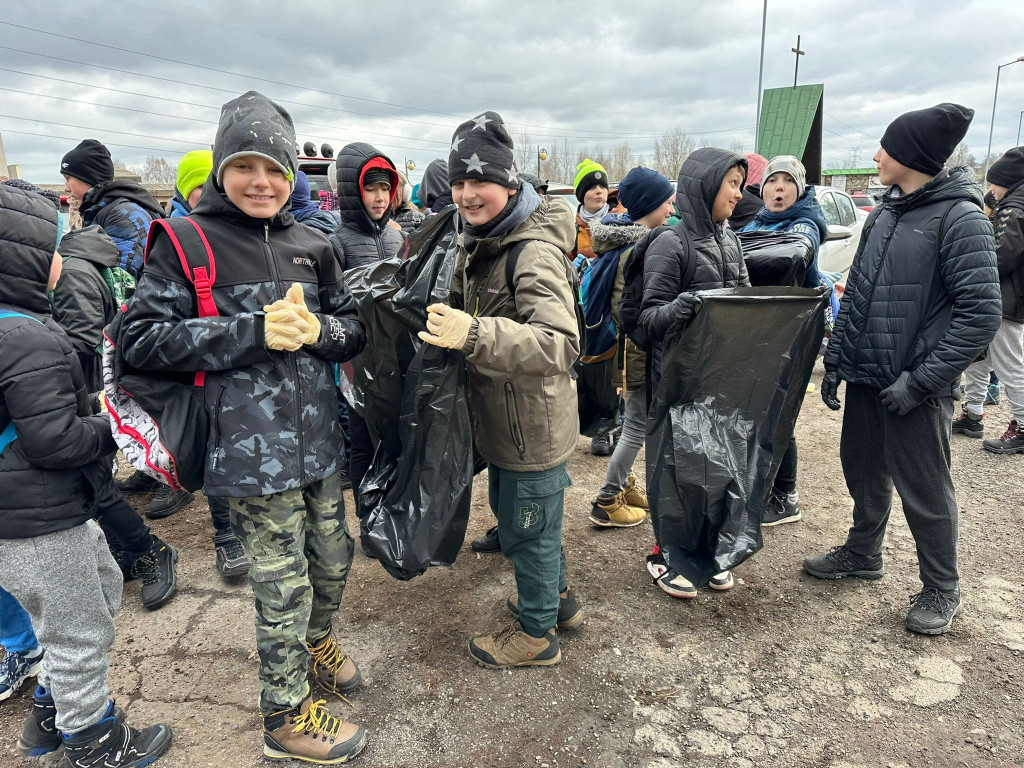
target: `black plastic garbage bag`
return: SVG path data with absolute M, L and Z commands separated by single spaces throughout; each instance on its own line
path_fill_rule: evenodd
M 755 286 L 803 286 L 807 269 L 814 259 L 814 248 L 806 237 L 790 233 L 763 230 L 737 233 L 743 249 L 743 254 L 751 284 Z
M 614 358 L 596 363 L 585 363 L 577 361 L 574 366 L 577 378 L 577 401 L 581 435 L 592 437 L 609 433 L 620 428 L 623 424 L 620 412 L 621 397 L 613 382 L 612 373 L 618 361 Z
M 761 548 L 761 513 L 796 422 L 823 333 L 823 316 L 828 294 L 803 288 L 740 288 L 701 292 L 703 304 L 690 323 L 670 328 L 663 350 L 661 379 L 648 416 L 647 435 L 648 492 L 659 540 L 671 568 L 701 587 L 715 574 L 737 566 Z
M 359 511 L 363 541 L 393 577 L 405 581 L 423 573 L 431 565 L 452 565 L 464 539 L 469 513 L 474 454 L 468 404 L 468 376 L 462 354 L 422 343 L 415 334 L 426 327 L 426 307 L 435 302 L 447 303 L 456 260 L 456 210 L 438 214 L 409 238 L 406 261 L 391 260 L 345 273 L 367 333 L 366 349 L 353 364 L 353 401 L 378 446 L 372 465 L 360 485 Z

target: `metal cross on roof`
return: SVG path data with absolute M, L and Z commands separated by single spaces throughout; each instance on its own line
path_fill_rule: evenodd
M 796 47 L 790 50 L 795 53 L 796 61 L 794 76 L 794 89 L 797 85 L 797 79 L 799 64 L 799 58 L 801 55 L 805 55 L 805 52 L 800 49 L 800 41 L 801 37 L 802 36 L 798 35 Z

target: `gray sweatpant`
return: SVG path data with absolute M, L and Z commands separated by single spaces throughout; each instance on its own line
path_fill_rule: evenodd
M 56 726 L 64 735 L 70 735 L 98 722 L 105 713 L 109 699 L 107 654 L 114 640 L 113 617 L 120 605 L 122 590 L 122 575 L 97 524 L 92 520 L 68 530 L 26 539 L 0 539 L 0 581 L 30 615 L 39 643 L 46 650 L 38 683 L 49 690 L 56 705 Z
M 599 492 L 600 496 L 612 497 L 621 492 L 627 480 L 640 449 L 644 444 L 646 433 L 647 407 L 646 391 L 642 389 L 625 393 L 624 425 L 609 462 L 604 485 Z
M 989 381 L 989 372 L 994 371 L 1002 384 L 1010 408 L 1011 418 L 1024 424 L 1024 359 L 1022 359 L 1022 334 L 1024 334 L 1024 325 L 1004 318 L 996 334 L 989 345 L 987 358 L 974 363 L 966 369 L 965 406 L 974 417 L 980 417 L 984 411 L 984 401 Z
M 953 402 L 951 398 L 930 398 L 903 416 L 889 411 L 881 402 L 879 389 L 849 383 L 846 388 L 840 455 L 848 490 L 854 502 L 853 525 L 849 530 L 846 546 L 855 554 L 869 558 L 881 554 L 884 536 L 891 510 L 894 486 L 900 495 L 906 520 L 916 543 L 920 577 L 923 584 L 946 591 L 955 589 L 959 582 L 957 565 L 958 511 L 952 478 L 950 445 Z

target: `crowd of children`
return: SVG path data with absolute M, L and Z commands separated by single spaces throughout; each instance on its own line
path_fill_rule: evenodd
M 809 254 L 803 286 L 818 288 L 817 252 L 829 231 L 800 161 L 701 148 L 684 160 L 675 184 L 648 168 L 633 168 L 617 186 L 617 208 L 610 209 L 608 173 L 589 159 L 580 164 L 575 181 L 578 210 L 540 192 L 515 166 L 513 141 L 500 115 L 489 110 L 457 126 L 448 159 L 431 162 L 416 193 L 384 154 L 364 143 L 345 146 L 331 172 L 336 210 L 321 210 L 296 166 L 294 126 L 286 110 L 252 90 L 224 104 L 212 149 L 183 157 L 169 216 L 190 218 L 216 257 L 215 316 L 197 316 L 200 302 L 169 230 L 146 227 L 163 213 L 139 186 L 115 180 L 107 148 L 87 139 L 61 161 L 69 195 L 80 201 L 85 226 L 60 239 L 57 208 L 40 193 L 0 184 L 0 641 L 4 646 L 0 701 L 34 675 L 39 680 L 17 749 L 32 757 L 63 749 L 65 765 L 144 766 L 168 751 L 173 735 L 166 724 L 136 730 L 108 694 L 107 660 L 124 579 L 143 577 L 143 604 L 156 609 L 175 594 L 177 551 L 154 536 L 121 494 L 152 490 L 156 482 L 140 472 L 114 486 L 111 426 L 96 397 L 103 384 L 98 351 L 103 329 L 123 306 L 118 343 L 130 367 L 163 375 L 202 372 L 211 431 L 202 482 L 212 513 L 217 569 L 226 576 L 248 575 L 254 597 L 265 756 L 324 764 L 344 763 L 364 748 L 368 731 L 331 714 L 320 692 L 344 696 L 361 686 L 360 669 L 334 638 L 333 618 L 342 601 L 355 544 L 345 522 L 342 491 L 347 474 L 356 493 L 375 448 L 357 410 L 339 396 L 338 367 L 361 352 L 366 341 L 344 271 L 394 257 L 424 218 L 456 205 L 462 225 L 450 303 L 431 305 L 420 340 L 458 352 L 467 367 L 475 446 L 487 465 L 489 502 L 497 523 L 473 548 L 507 555 L 516 574 L 509 626 L 469 639 L 468 654 L 484 667 L 551 666 L 561 661 L 558 631 L 580 625 L 584 611 L 567 581 L 562 529 L 568 463 L 580 439 L 579 398 L 601 397 L 596 409 L 615 426 L 594 435 L 591 452 L 611 458 L 589 515 L 597 527 L 632 527 L 651 516 L 655 543 L 646 568 L 667 595 L 691 599 L 702 585 L 684 577 L 686 553 L 661 535 L 659 505 L 633 467 L 647 433 L 647 409 L 659 385 L 666 334 L 701 312 L 702 291 L 750 285 L 737 229 L 787 232 L 805 239 Z M 950 428 L 980 437 L 982 399 L 990 369 L 1004 382 L 1014 421 L 992 450 L 1023 453 L 1021 340 L 1024 300 L 1024 148 L 1013 149 L 990 169 L 996 230 L 982 212 L 981 190 L 966 170 L 942 168 L 974 114 L 956 104 L 901 115 L 887 129 L 875 159 L 888 193 L 866 224 L 825 360 L 824 402 L 837 410 L 840 382 L 848 384 L 840 452 L 855 510 L 847 543 L 804 563 L 807 573 L 823 578 L 882 576 L 881 543 L 896 487 L 918 548 L 923 587 L 907 616 L 907 628 L 927 635 L 946 632 L 960 609 L 955 495 L 950 472 Z M 799 521 L 796 442 L 791 440 L 764 506 L 762 525 Z M 584 313 L 597 307 L 605 349 L 586 355 L 575 289 L 582 273 Z M 640 266 L 635 328 L 619 314 L 632 264 Z M 149 516 L 169 515 L 193 499 L 188 491 L 167 488 Z M 953 396 L 967 369 L 965 412 L 952 421 Z M 117 294 L 119 269 L 135 278 L 130 300 Z M 711 576 L 711 589 L 733 589 L 731 572 Z

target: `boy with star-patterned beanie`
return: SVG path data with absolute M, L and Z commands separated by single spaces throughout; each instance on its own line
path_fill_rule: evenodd
M 477 448 L 488 463 L 489 497 L 502 550 L 513 563 L 518 591 L 507 602 L 517 621 L 497 633 L 471 639 L 468 652 L 480 665 L 493 668 L 557 664 L 561 657 L 555 627 L 570 628 L 582 622 L 582 612 L 567 585 L 562 545 L 563 490 L 571 484 L 565 465 L 578 440 L 577 409 L 564 407 L 576 399 L 575 385 L 569 373 L 581 350 L 574 304 L 572 266 L 563 255 L 571 247 L 574 230 L 572 212 L 563 205 L 539 196 L 531 185 L 522 183 L 514 163 L 513 142 L 499 114 L 488 111 L 460 125 L 454 135 L 447 169 L 453 197 L 464 223 L 450 305 L 436 304 L 428 307 L 427 331 L 418 334 L 425 342 L 463 352 L 470 376 L 470 398 Z

